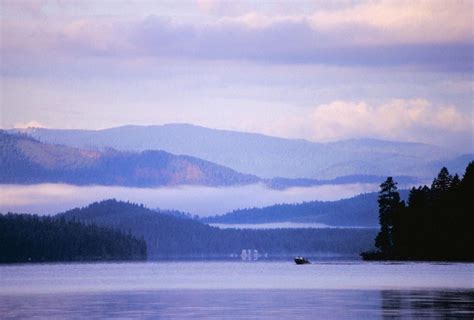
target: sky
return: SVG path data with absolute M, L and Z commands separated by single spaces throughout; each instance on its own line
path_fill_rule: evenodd
M 366 137 L 436 144 L 467 152 L 473 152 L 473 67 L 474 38 L 472 1 L 403 1 L 221 1 L 217 0 L 177 1 L 122 1 L 0 0 L 0 72 L 0 128 L 30 127 L 100 129 L 129 124 L 148 125 L 171 123 L 189 123 L 214 128 L 256 132 L 287 138 L 301 138 L 319 142 Z

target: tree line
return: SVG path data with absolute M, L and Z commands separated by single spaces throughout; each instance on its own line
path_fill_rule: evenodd
M 121 260 L 142 260 L 147 258 L 147 249 L 145 241 L 119 231 L 93 225 L 86 225 L 76 221 L 52 217 L 41 217 L 34 215 L 9 213 L 5 215 L 0 215 L 0 263 L 33 262 L 74 261 Z
M 382 183 L 378 198 L 380 230 L 375 239 L 375 247 L 379 250 L 360 254 L 365 259 L 410 260 L 470 261 L 474 261 L 474 238 L 471 234 L 474 220 L 474 161 L 470 161 L 461 180 L 457 174 L 452 176 L 446 167 L 442 168 L 430 187 L 426 186 L 414 187 L 409 191 L 408 204 L 401 200 L 397 188 L 397 184 L 390 176 Z

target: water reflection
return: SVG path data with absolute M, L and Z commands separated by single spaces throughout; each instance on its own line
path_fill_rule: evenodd
M 386 291 L 368 290 L 257 290 L 159 290 L 155 291 L 66 294 L 49 294 L 0 296 L 0 313 L 4 319 L 17 318 L 44 318 L 53 316 L 57 318 L 75 318 L 92 319 L 115 318 L 130 319 L 139 318 L 188 319 L 219 319 L 226 318 L 249 319 L 264 319 L 287 318 L 295 319 L 330 318 L 347 319 L 351 318 L 376 319 L 393 318 L 456 318 L 473 316 L 474 291 L 400 291 L 390 290 Z
M 381 292 L 382 307 L 384 318 L 411 318 L 415 319 L 422 318 L 472 318 L 474 314 L 474 291 L 402 291 L 389 290 Z

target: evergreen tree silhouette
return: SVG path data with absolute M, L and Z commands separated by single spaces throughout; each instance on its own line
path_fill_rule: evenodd
M 474 223 L 474 161 L 470 161 L 461 180 L 457 174 L 452 177 L 447 168 L 443 167 L 429 188 L 425 186 L 411 189 L 408 199 L 408 204 L 406 208 L 398 193 L 396 184 L 390 176 L 382 185 L 379 194 L 379 210 L 380 230 L 375 241 L 375 246 L 380 250 L 376 252 L 366 252 L 361 254 L 364 259 L 430 260 L 455 261 L 474 261 L 474 238 L 472 234 Z
M 395 216 L 401 205 L 400 196 L 399 192 L 397 190 L 397 184 L 392 177 L 388 177 L 380 186 L 381 190 L 379 192 L 378 202 L 379 206 L 379 213 L 380 231 L 375 240 L 375 246 L 383 253 L 389 255 L 392 251 L 394 247 L 394 240 L 393 236 L 394 232 L 394 222 Z
M 448 169 L 444 166 L 440 171 L 437 177 L 437 178 L 434 179 L 432 184 L 431 189 L 434 192 L 445 192 L 450 188 L 453 178 L 449 173 Z

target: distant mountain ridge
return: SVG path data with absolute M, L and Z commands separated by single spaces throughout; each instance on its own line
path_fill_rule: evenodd
M 376 228 L 378 225 L 378 192 L 363 194 L 351 198 L 334 201 L 313 201 L 294 204 L 278 204 L 261 208 L 251 208 L 235 210 L 226 214 L 203 218 L 200 220 L 207 223 L 234 224 L 256 224 L 282 222 L 313 223 L 318 223 L 325 224 L 329 226 L 348 227 L 363 227 Z M 408 193 L 405 189 L 400 191 L 402 199 L 406 199 Z
M 251 133 L 212 129 L 186 124 L 168 124 L 152 126 L 126 126 L 101 130 L 62 130 L 34 128 L 20 130 L 44 142 L 67 145 L 81 148 L 96 149 L 112 148 L 125 151 L 163 150 L 175 154 L 184 154 L 210 161 L 233 169 L 240 172 L 266 178 L 280 177 L 287 178 L 299 178 L 325 180 L 345 176 L 363 175 L 372 176 L 409 176 L 423 179 L 434 175 L 439 167 L 438 163 L 460 156 L 442 148 L 425 144 L 365 139 L 349 140 L 326 143 L 316 143 L 303 140 L 286 139 Z
M 274 189 L 285 189 L 293 187 L 309 187 L 327 185 L 361 184 L 380 184 L 386 177 L 370 175 L 350 175 L 348 176 L 343 176 L 332 179 L 323 180 L 311 179 L 300 179 L 276 178 L 268 179 L 264 180 L 266 185 Z M 409 185 L 416 184 L 422 182 L 420 179 L 414 177 L 406 176 L 394 176 L 395 180 L 399 183 L 403 185 Z
M 95 150 L 82 149 L 60 145 L 42 143 L 25 134 L 10 134 L 0 130 L 0 183 L 21 184 L 50 183 L 67 183 L 77 185 L 88 185 L 92 184 L 116 186 L 147 187 L 182 185 L 200 185 L 216 187 L 223 186 L 234 186 L 260 183 L 274 189 L 284 189 L 294 187 L 308 187 L 329 184 L 378 183 L 385 177 L 359 175 L 343 177 L 329 180 L 276 178 L 268 179 L 262 179 L 256 176 L 240 173 L 228 168 L 197 158 L 183 155 L 177 156 L 160 150 L 137 152 L 123 152 L 111 149 Z M 411 183 L 417 180 L 411 177 L 400 177 L 402 182 Z
M 11 134 L 0 131 L 0 183 L 21 184 L 44 183 L 67 183 L 79 185 L 93 184 L 144 187 L 179 185 L 185 184 L 190 185 L 224 186 L 252 184 L 260 181 L 258 177 L 239 173 L 231 169 L 189 156 L 177 156 L 164 151 L 144 151 L 140 153 L 122 152 L 109 149 L 102 151 L 81 149 L 59 145 L 45 144 L 25 135 Z

